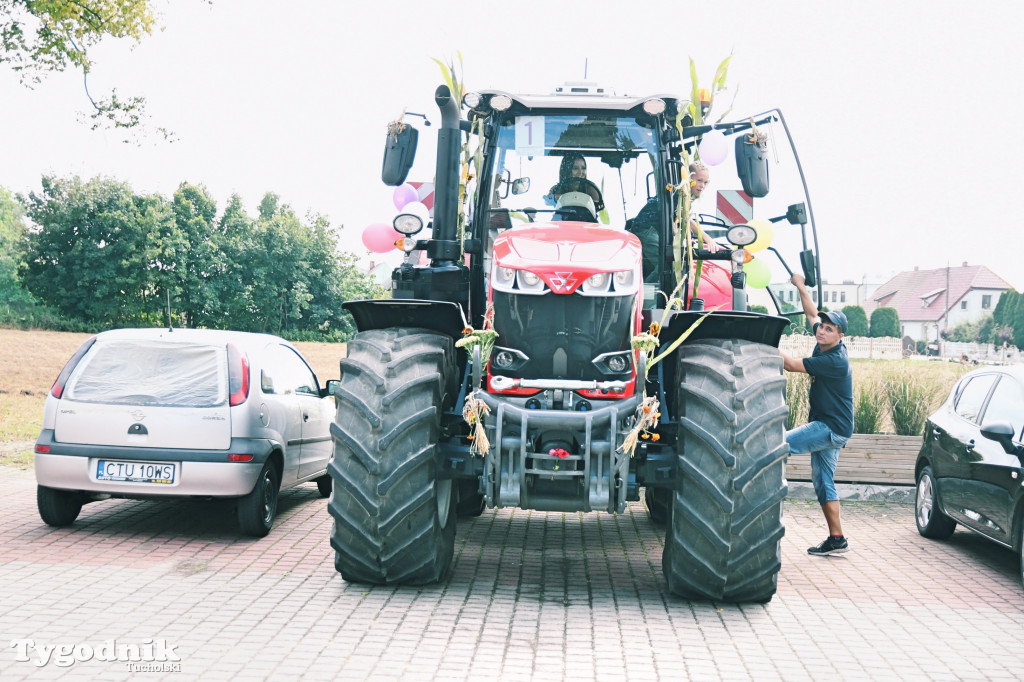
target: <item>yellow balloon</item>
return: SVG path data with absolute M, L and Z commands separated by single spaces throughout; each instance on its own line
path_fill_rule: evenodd
M 747 224 L 755 229 L 757 233 L 756 241 L 745 247 L 748 252 L 757 252 L 766 249 L 771 243 L 774 237 L 774 228 L 770 221 L 763 219 L 751 219 Z

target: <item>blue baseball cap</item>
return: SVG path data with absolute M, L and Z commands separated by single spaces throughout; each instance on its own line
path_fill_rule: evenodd
M 846 315 L 840 311 L 826 311 L 820 313 L 820 316 L 838 327 L 843 334 L 847 333 L 848 321 Z

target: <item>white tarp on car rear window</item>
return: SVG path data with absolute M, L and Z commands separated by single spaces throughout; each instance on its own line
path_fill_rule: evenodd
M 228 386 L 226 349 L 221 347 L 172 343 L 156 340 L 114 340 L 97 344 L 87 355 L 67 386 L 65 397 L 71 400 L 99 404 L 181 407 L 211 407 L 227 404 Z

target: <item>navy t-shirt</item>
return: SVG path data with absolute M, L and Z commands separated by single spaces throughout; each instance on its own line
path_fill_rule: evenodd
M 853 434 L 853 390 L 852 373 L 847 350 L 841 340 L 836 346 L 824 352 L 816 344 L 811 356 L 803 359 L 804 368 L 811 377 L 811 386 L 809 396 L 809 421 L 820 421 L 827 425 L 835 434 L 847 438 Z

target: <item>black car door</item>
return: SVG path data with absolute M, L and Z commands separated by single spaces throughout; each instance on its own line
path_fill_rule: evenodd
M 1022 467 L 1020 458 L 1015 454 L 1007 453 L 1000 444 L 983 436 L 979 432 L 974 448 L 964 451 L 965 474 L 962 489 L 962 505 L 966 525 L 1006 545 L 1012 545 L 1012 516 L 1015 499 L 1021 495 Z M 981 419 L 982 426 L 1000 422 L 1008 423 L 1013 427 L 1016 441 L 1020 443 L 1024 426 L 1024 390 L 1013 377 L 1002 375 L 989 398 Z
M 953 398 L 951 409 L 940 410 L 925 427 L 931 429 L 934 474 L 939 488 L 941 504 L 948 515 L 963 523 L 970 523 L 963 509 L 962 487 L 967 473 L 966 468 L 969 452 L 974 449 L 980 437 L 979 420 L 989 394 L 998 377 L 996 374 L 983 374 L 965 378 L 958 386 Z

